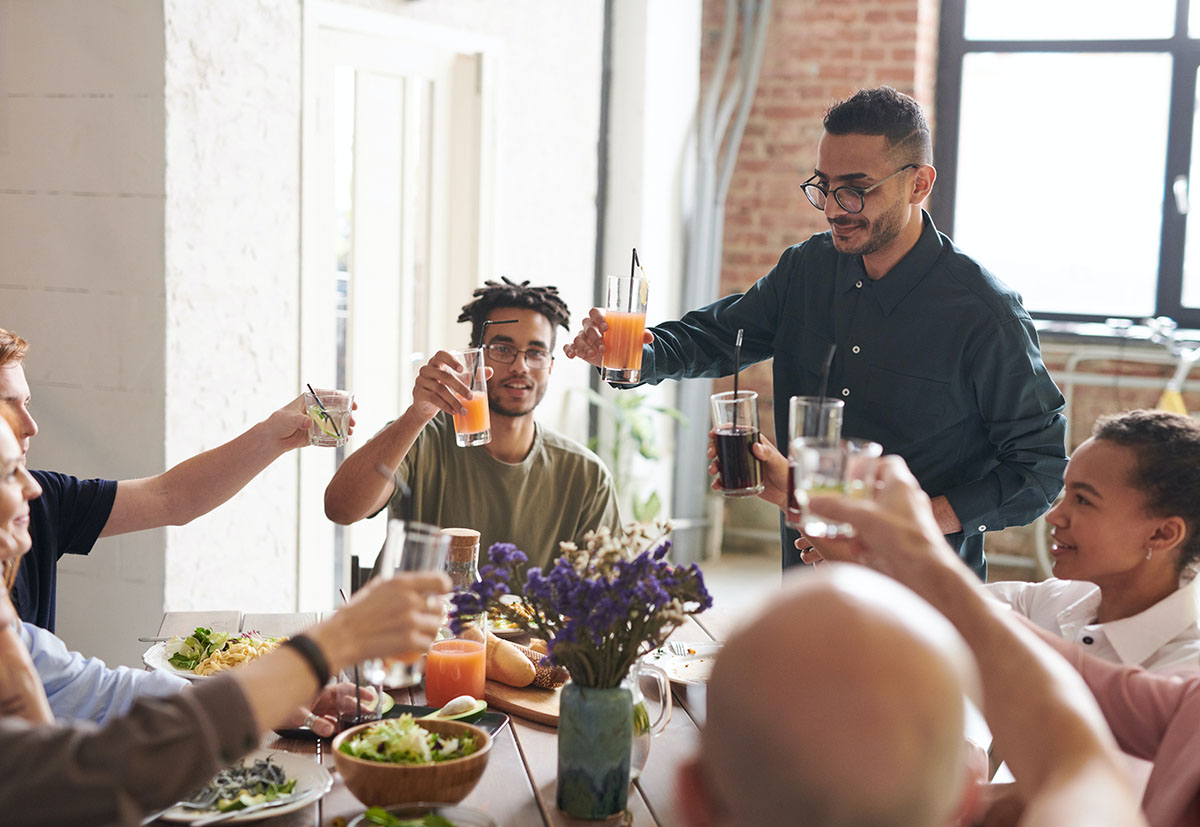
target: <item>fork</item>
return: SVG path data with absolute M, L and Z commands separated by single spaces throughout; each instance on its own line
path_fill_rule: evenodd
M 668 645 L 672 654 L 676 656 L 685 656 L 689 654 L 688 647 L 685 643 L 678 641 L 671 641 Z
M 211 808 L 216 801 L 218 796 L 217 788 L 213 787 L 205 794 L 188 799 L 181 800 L 174 806 L 186 809 L 194 809 L 203 810 Z

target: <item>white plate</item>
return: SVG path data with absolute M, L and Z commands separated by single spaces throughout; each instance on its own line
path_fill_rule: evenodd
M 684 684 L 704 685 L 708 682 L 714 662 L 722 644 L 710 641 L 702 643 L 685 643 L 689 653 L 684 655 L 674 655 L 667 646 L 658 648 L 644 656 L 643 660 L 656 665 L 663 669 L 671 681 Z
M 289 803 L 231 818 L 226 822 L 231 824 L 257 821 L 296 811 L 314 802 L 330 790 L 333 780 L 331 774 L 311 757 L 292 753 L 260 749 L 245 755 L 243 762 L 250 765 L 256 760 L 273 756 L 275 763 L 282 767 L 288 778 L 296 778 L 296 784 L 292 795 L 294 800 Z M 189 823 L 215 815 L 217 810 L 196 811 L 175 807 L 164 812 L 158 817 L 166 821 Z
M 142 656 L 143 662 L 152 670 L 164 671 L 189 680 L 198 681 L 207 679 L 209 676 L 198 675 L 193 672 L 179 669 L 169 662 L 165 642 L 160 642 L 151 646 Z

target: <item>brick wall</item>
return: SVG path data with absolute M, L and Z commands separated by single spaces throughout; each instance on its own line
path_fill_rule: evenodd
M 937 0 L 774 0 L 757 94 L 745 130 L 726 205 L 721 295 L 742 291 L 768 271 L 785 248 L 827 228 L 822 215 L 807 202 L 799 185 L 811 175 L 824 111 L 832 101 L 852 95 L 859 88 L 887 84 L 919 98 L 931 119 L 937 35 Z M 702 89 L 708 89 L 720 42 L 725 13 L 726 0 L 705 0 L 702 58 Z M 759 391 L 763 432 L 772 434 L 770 364 L 754 365 L 743 374 L 743 385 Z M 731 67 L 726 82 L 735 74 Z

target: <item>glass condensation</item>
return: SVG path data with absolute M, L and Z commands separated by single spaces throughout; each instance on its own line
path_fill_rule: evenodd
M 1127 54 L 971 53 L 964 58 L 954 225 L 955 243 L 995 275 L 1022 294 L 1028 311 L 1133 317 L 1153 315 L 1159 262 L 1171 62 L 1165 54 Z

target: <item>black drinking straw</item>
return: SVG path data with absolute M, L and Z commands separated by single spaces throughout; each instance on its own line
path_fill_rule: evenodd
M 632 312 L 634 307 L 634 288 L 635 268 L 640 268 L 640 264 L 635 246 L 632 250 L 632 255 L 630 273 L 630 282 L 629 291 L 627 299 L 629 313 Z
M 488 320 L 483 323 L 480 335 L 480 346 L 484 346 L 484 340 L 486 336 L 486 332 L 489 325 L 509 324 L 518 322 L 518 319 L 507 319 L 505 320 Z
M 358 664 L 356 663 L 354 667 L 354 678 L 356 701 L 356 715 L 355 724 L 361 723 L 363 719 L 362 712 Z M 343 590 L 339 588 L 339 594 L 342 596 L 344 603 L 349 603 Z M 381 704 L 381 698 L 376 698 L 377 704 Z
M 740 371 L 740 351 L 742 346 L 744 329 L 739 327 L 735 341 L 734 354 L 735 369 L 734 376 L 734 397 L 732 427 L 732 431 L 736 436 L 737 430 L 738 388 L 738 379 Z
M 829 347 L 823 368 L 820 382 L 817 409 L 817 415 L 819 419 L 817 426 L 817 435 L 818 439 L 822 438 L 826 429 L 827 421 L 823 411 L 825 395 L 827 390 L 828 382 L 832 363 L 836 349 L 836 343 L 831 343 Z

